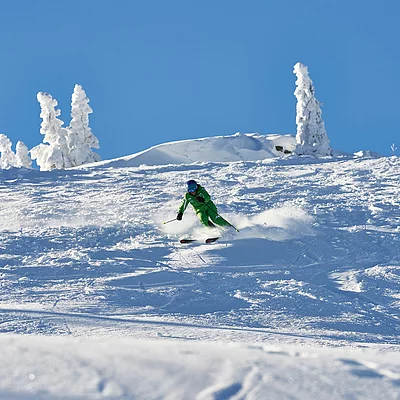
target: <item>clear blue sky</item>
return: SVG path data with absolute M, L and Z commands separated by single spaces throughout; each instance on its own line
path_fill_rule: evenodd
M 90 124 L 101 145 L 99 152 L 103 160 L 131 154 L 157 144 L 175 140 L 250 132 L 269 133 L 295 133 L 295 76 L 292 72 L 294 64 L 299 61 L 307 65 L 316 89 L 316 97 L 323 105 L 323 118 L 333 148 L 350 152 L 368 148 L 389 155 L 392 142 L 399 144 L 400 80 L 399 22 L 400 4 L 397 0 L 372 1 L 368 0 L 240 0 L 150 0 L 146 1 L 126 0 L 105 1 L 99 0 L 15 0 L 2 2 L 0 32 L 0 133 L 5 133 L 15 143 L 22 139 L 30 148 L 42 142 L 37 92 L 46 91 L 58 100 L 62 119 L 68 125 L 70 118 L 70 97 L 76 83 L 83 85 L 95 114 L 91 115 Z

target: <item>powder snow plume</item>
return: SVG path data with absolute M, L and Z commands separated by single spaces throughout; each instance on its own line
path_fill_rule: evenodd
M 291 205 L 285 206 L 264 211 L 251 217 L 241 216 L 236 216 L 235 221 L 240 231 L 239 238 L 265 238 L 276 241 L 281 241 L 291 239 L 305 235 L 313 235 L 312 223 L 314 222 L 313 217 L 309 215 L 303 210 Z
M 187 212 L 182 221 L 174 221 L 162 226 L 162 230 L 168 235 L 172 236 L 204 238 L 208 237 L 221 236 L 228 239 L 265 238 L 276 241 L 281 241 L 296 238 L 305 235 L 312 235 L 313 231 L 312 226 L 314 218 L 301 209 L 292 205 L 287 205 L 277 208 L 267 210 L 249 217 L 245 215 L 235 214 L 237 215 L 224 214 L 224 217 L 240 232 L 236 232 L 233 228 L 227 227 L 222 234 L 220 229 L 210 229 L 202 226 L 193 213 Z M 156 218 L 161 221 L 161 215 Z

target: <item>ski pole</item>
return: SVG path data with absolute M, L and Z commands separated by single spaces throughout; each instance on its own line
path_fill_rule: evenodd
M 163 222 L 163 224 L 167 224 L 176 220 L 178 219 L 176 218 L 173 219 L 165 222 Z

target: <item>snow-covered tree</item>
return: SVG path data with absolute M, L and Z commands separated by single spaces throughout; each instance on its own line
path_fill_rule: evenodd
M 29 155 L 29 151 L 27 146 L 22 142 L 18 141 L 16 145 L 16 167 L 21 167 L 28 168 L 28 169 L 32 168 L 32 161 Z
M 332 152 L 322 117 L 321 105 L 315 97 L 315 91 L 313 83 L 308 74 L 308 68 L 301 63 L 297 63 L 294 67 L 293 73 L 297 75 L 296 85 L 297 87 L 294 93 L 297 99 L 296 112 L 296 119 L 297 129 L 296 140 L 298 144 L 295 153 L 300 154 L 317 156 L 330 156 Z
M 72 165 L 76 166 L 92 162 L 100 161 L 101 159 L 99 155 L 91 150 L 94 148 L 99 148 L 99 142 L 96 136 L 92 132 L 89 126 L 89 116 L 93 111 L 89 105 L 89 100 L 82 86 L 76 84 L 72 95 L 71 106 L 71 120 L 69 128 L 68 144 L 69 150 L 69 154 Z
M 0 134 L 0 169 L 6 169 L 12 167 L 18 167 L 31 168 L 32 161 L 29 156 L 29 151 L 26 145 L 22 142 L 18 140 L 16 147 L 16 154 L 12 150 L 12 143 L 8 137 L 4 134 Z
M 41 124 L 40 133 L 44 135 L 43 143 L 42 143 L 30 150 L 31 155 L 38 165 L 40 170 L 63 169 L 73 166 L 70 159 L 67 138 L 69 133 L 67 128 L 61 126 L 65 123 L 57 117 L 61 114 L 61 111 L 54 108 L 59 104 L 51 95 L 43 92 L 38 92 L 37 97 L 41 107 L 41 112 L 40 116 L 43 120 Z
M 394 142 L 391 146 L 392 156 L 395 156 L 395 153 L 398 148 L 394 145 L 396 144 Z
M 11 148 L 12 147 L 12 143 L 8 137 L 4 134 L 0 134 L 0 155 L 1 153 L 0 162 L 0 169 L 5 169 L 16 166 L 16 157 L 14 153 Z

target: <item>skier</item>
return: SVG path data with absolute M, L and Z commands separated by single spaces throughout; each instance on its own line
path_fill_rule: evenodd
M 176 220 L 181 221 L 184 213 L 189 203 L 192 205 L 195 210 L 197 216 L 203 225 L 207 227 L 214 227 L 217 225 L 221 227 L 230 225 L 218 214 L 217 208 L 211 200 L 210 196 L 206 190 L 194 180 L 189 180 L 187 183 L 187 191 L 180 207 L 179 208 Z

